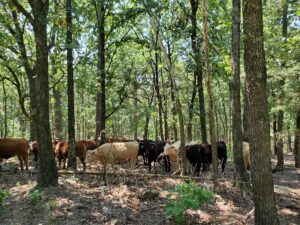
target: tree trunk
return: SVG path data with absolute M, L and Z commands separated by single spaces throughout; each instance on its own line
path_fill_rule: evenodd
M 37 182 L 39 187 L 45 187 L 58 184 L 58 176 L 55 159 L 53 154 L 51 136 L 49 118 L 49 98 L 48 63 L 48 57 L 47 34 L 47 17 L 49 8 L 49 4 L 48 0 L 41 1 L 37 0 L 29 1 L 31 6 L 34 18 L 33 19 L 33 28 L 35 36 L 36 48 L 36 62 L 35 69 L 36 75 L 35 79 L 37 95 L 33 98 L 37 101 L 32 103 L 33 113 L 32 117 L 36 128 L 37 140 L 39 144 L 39 173 Z
M 274 154 L 277 155 L 278 150 L 276 149 L 278 149 L 277 144 L 277 134 L 278 136 L 277 129 L 277 117 L 275 113 L 273 115 L 273 124 L 272 122 L 273 126 L 273 143 L 274 147 L 273 145 L 274 150 Z
M 158 139 L 158 130 L 157 121 L 157 117 L 155 117 L 154 121 L 155 135 L 155 141 L 158 141 L 159 137 Z
M 295 138 L 294 149 L 295 165 L 296 168 L 300 168 L 300 109 L 298 109 L 296 117 L 296 123 Z
M 175 93 L 174 88 L 174 86 L 172 80 L 170 80 L 171 97 L 171 102 L 172 100 L 173 105 L 171 109 L 172 114 L 172 118 L 173 134 L 173 138 L 176 142 L 178 139 L 178 133 L 176 123 L 176 101 L 174 91 Z
M 156 94 L 157 101 L 158 105 L 159 119 L 159 131 L 161 140 L 164 140 L 163 125 L 162 115 L 163 111 L 162 97 L 161 97 L 159 85 L 159 67 L 158 69 L 159 61 L 159 55 L 158 51 L 155 51 L 155 57 L 153 71 L 153 81 Z M 157 36 L 158 34 L 156 32 L 155 43 L 155 48 L 158 48 L 157 43 Z
M 197 79 L 198 91 L 199 108 L 200 114 L 199 112 L 200 121 L 201 137 L 202 143 L 207 143 L 207 138 L 206 121 L 206 114 L 204 96 L 203 78 L 202 74 L 202 70 L 200 68 Z
M 58 138 L 60 141 L 63 140 L 63 127 L 62 129 L 63 121 L 62 117 L 61 100 L 61 95 L 59 90 L 55 87 L 53 89 L 53 95 L 55 100 L 54 105 L 54 114 L 55 120 L 54 118 L 55 134 L 55 138 Z
M 278 118 L 277 124 L 277 128 L 278 128 L 276 137 L 277 143 L 276 142 L 277 150 L 277 163 L 275 168 L 272 172 L 283 171 L 284 160 L 283 153 L 283 136 L 282 138 L 283 132 L 283 120 L 284 114 L 282 110 L 281 109 L 278 113 L 278 115 L 277 120 Z
M 195 62 L 194 77 L 193 90 L 191 98 L 189 102 L 189 119 L 188 123 L 187 132 L 188 141 L 192 141 L 192 126 L 193 122 L 194 106 L 194 102 L 196 94 L 198 87 L 199 96 L 199 100 L 201 96 L 198 82 L 201 80 L 202 96 L 203 97 L 202 77 L 201 70 L 201 65 L 199 49 L 199 44 L 197 41 L 197 13 L 199 2 L 198 0 L 190 0 L 191 10 L 192 8 L 191 17 L 192 26 L 191 33 L 191 42 L 193 53 L 193 55 Z M 205 141 L 206 143 L 206 134 L 205 123 L 204 125 L 204 130 L 203 132 L 204 136 L 202 136 L 202 142 Z M 205 120 L 205 111 L 204 113 L 204 122 Z M 203 105 L 199 107 L 203 107 Z M 204 98 L 203 101 L 204 103 Z M 202 111 L 201 109 L 200 112 Z
M 245 0 L 243 3 L 244 39 L 244 56 L 246 79 L 246 88 L 249 105 L 249 137 L 251 165 L 251 178 L 253 186 L 253 196 L 255 211 L 255 224 L 259 225 L 268 224 L 277 225 L 279 222 L 275 205 L 271 163 L 271 153 L 270 138 L 269 127 L 268 102 L 267 93 L 267 78 L 265 56 L 264 49 L 263 32 L 262 4 L 261 0 Z
M 246 90 L 246 83 L 245 81 L 244 88 L 243 97 L 244 101 L 243 116 L 243 141 L 249 142 L 249 103 Z
M 98 34 L 97 45 L 98 52 L 97 55 L 98 59 L 97 60 L 97 74 L 99 86 L 100 88 L 97 94 L 96 105 L 96 133 L 95 137 L 96 139 L 100 135 L 101 131 L 105 129 L 106 111 L 106 98 L 105 87 L 106 85 L 105 80 L 106 76 L 105 69 L 105 29 L 104 31 L 105 25 L 105 0 L 101 0 L 97 1 L 95 0 L 95 4 L 97 16 L 97 30 Z M 103 135 L 102 139 L 105 139 L 105 135 Z
M 138 100 L 137 98 L 138 94 L 137 79 L 135 84 L 134 82 L 134 94 L 135 98 L 133 99 L 134 103 L 133 102 L 134 108 L 135 109 L 133 113 L 134 128 L 134 132 L 133 139 L 136 140 L 138 139 L 138 114 L 137 116 L 138 110 Z
M 2 82 L 3 94 L 3 104 L 4 120 L 4 131 L 3 138 L 6 138 L 8 135 L 8 127 L 7 120 L 8 122 L 7 117 L 7 97 L 5 85 L 5 81 L 4 78 Z
M 209 121 L 210 133 L 210 137 L 212 152 L 212 156 L 213 172 L 212 176 L 214 184 L 217 185 L 218 171 L 218 165 L 217 150 L 216 141 L 215 120 L 215 113 L 213 101 L 213 94 L 211 84 L 209 54 L 209 44 L 208 37 L 207 24 L 206 5 L 206 1 L 202 0 L 202 23 L 203 35 L 204 43 L 205 57 L 206 81 L 209 105 Z
M 193 89 L 191 98 L 189 102 L 188 103 L 188 113 L 189 117 L 188 118 L 187 133 L 187 138 L 189 142 L 192 141 L 193 137 L 192 134 L 193 114 L 194 116 L 194 105 L 196 94 L 197 89 L 196 84 L 196 75 L 194 75 Z
M 75 143 L 75 121 L 74 98 L 74 82 L 73 59 L 73 53 L 72 26 L 72 0 L 67 0 L 66 9 L 66 15 L 67 31 L 66 35 L 67 57 L 67 80 L 68 92 L 67 90 L 68 98 L 68 168 L 75 170 L 76 170 L 76 166 Z
M 236 174 L 236 182 L 241 191 L 247 191 L 250 187 L 250 185 L 247 185 L 249 180 L 245 168 L 243 158 L 243 148 L 242 143 L 243 135 L 242 130 L 241 111 L 240 88 L 240 15 L 241 5 L 240 0 L 232 0 L 232 4 L 233 8 L 232 13 L 232 40 L 231 44 L 232 50 L 232 77 L 230 85 L 231 90 L 232 104 L 232 128 L 233 148 L 233 152 L 234 162 Z
M 292 139 L 290 131 L 290 125 L 291 124 L 287 123 L 287 130 L 288 136 L 287 140 L 288 152 L 292 152 L 293 151 L 292 146 Z
M 147 128 L 149 128 L 150 114 L 148 110 L 146 112 L 146 118 L 144 128 L 144 133 L 143 138 L 144 140 L 148 139 L 148 133 L 149 129 Z
M 283 151 L 283 124 L 284 114 L 283 110 L 279 110 L 278 115 L 278 141 L 277 158 L 277 162 L 276 167 L 274 171 L 283 171 L 284 162 Z M 282 35 L 284 39 L 285 40 L 287 36 L 288 20 L 288 15 L 287 17 L 288 9 L 288 1 L 283 1 L 282 18 Z M 279 82 L 279 89 L 280 87 L 279 94 L 280 92 L 279 98 L 279 102 L 283 102 L 284 97 L 284 93 L 283 90 L 285 81 L 283 76 Z M 284 59 L 281 63 L 281 67 L 284 72 L 285 68 L 286 63 Z

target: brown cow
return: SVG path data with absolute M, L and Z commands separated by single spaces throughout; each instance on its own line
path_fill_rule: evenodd
M 83 171 L 87 170 L 86 169 L 86 165 L 85 161 L 87 150 L 92 150 L 98 147 L 98 143 L 96 141 L 92 140 L 84 141 L 86 140 L 82 140 L 80 141 L 76 141 L 75 146 L 75 154 L 81 161 L 83 165 Z M 59 163 L 59 170 L 61 167 L 61 161 L 63 161 L 63 169 L 67 168 L 66 167 L 66 160 L 68 157 L 68 142 L 64 141 L 60 141 L 62 142 L 57 143 L 55 149 L 55 154 L 58 159 Z
M 0 158 L 4 158 L 7 159 L 17 155 L 19 159 L 20 163 L 21 170 L 23 170 L 23 163 L 25 163 L 26 170 L 28 170 L 28 153 L 29 145 L 27 140 L 26 139 L 16 138 L 8 138 L 6 139 L 0 139 Z

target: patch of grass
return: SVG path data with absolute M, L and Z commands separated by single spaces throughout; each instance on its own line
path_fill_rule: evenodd
M 9 191 L 5 189 L 1 189 L 0 192 L 0 206 L 1 208 L 4 202 L 8 197 L 9 195 Z
M 183 215 L 186 210 L 189 209 L 195 209 L 193 210 L 199 209 L 200 205 L 205 202 L 210 202 L 213 198 L 213 193 L 206 190 L 197 186 L 194 182 L 189 181 L 189 182 L 177 185 L 174 189 L 166 190 L 170 192 L 166 197 L 168 201 L 168 203 L 165 208 L 164 213 L 165 216 L 168 217 L 170 216 L 174 218 L 176 222 L 181 224 L 184 223 L 184 219 Z
M 30 192 L 29 191 L 29 196 L 31 203 L 35 205 L 41 202 L 43 196 L 43 192 L 38 190 L 37 188 L 36 190 L 34 190 Z

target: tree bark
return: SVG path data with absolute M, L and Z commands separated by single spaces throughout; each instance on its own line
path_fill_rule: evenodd
M 243 158 L 243 148 L 242 143 L 243 135 L 242 130 L 241 111 L 240 88 L 240 18 L 241 4 L 240 0 L 232 0 L 232 4 L 233 8 L 232 13 L 232 40 L 231 44 L 232 58 L 232 77 L 230 85 L 231 86 L 232 106 L 232 128 L 233 148 L 233 152 L 234 162 L 236 174 L 236 182 L 241 191 L 247 191 L 251 186 L 247 185 L 249 180 L 245 168 Z
M 246 79 L 246 88 L 249 105 L 249 137 L 251 165 L 251 177 L 253 188 L 253 195 L 255 211 L 255 224 L 259 225 L 268 224 L 277 225 L 279 222 L 275 205 L 273 182 L 272 176 L 271 159 L 270 133 L 265 131 L 269 131 L 268 99 L 267 96 L 267 78 L 265 57 L 263 37 L 263 29 L 262 4 L 261 0 L 245 0 L 243 3 L 244 39 L 244 56 Z
M 105 66 L 105 29 L 104 31 L 105 25 L 105 0 L 95 0 L 95 4 L 97 16 L 97 31 L 98 35 L 97 42 L 97 51 L 98 49 L 97 58 L 97 74 L 99 86 L 99 90 L 97 94 L 96 105 L 96 133 L 95 137 L 96 139 L 100 135 L 101 131 L 105 129 L 106 111 L 106 95 L 105 88 L 106 84 L 105 79 L 106 79 Z M 102 139 L 105 139 L 105 136 L 103 135 Z
M 72 43 L 73 45 L 72 22 L 72 0 L 67 0 L 66 9 L 66 16 L 67 30 L 66 35 L 67 57 L 67 80 L 68 92 L 67 90 L 68 98 L 68 168 L 75 170 L 76 170 L 76 166 L 75 143 L 75 121 L 74 98 L 74 81 L 73 58 L 73 48 Z
M 42 1 L 38 0 L 30 0 L 29 2 L 32 9 L 33 17 L 32 23 L 35 37 L 36 47 L 36 59 L 35 70 L 36 74 L 35 81 L 37 94 L 34 99 L 37 101 L 32 104 L 34 114 L 32 117 L 36 127 L 37 140 L 39 144 L 39 173 L 37 182 L 39 187 L 45 187 L 58 184 L 58 176 L 55 159 L 53 154 L 51 136 L 49 118 L 49 96 L 48 65 L 48 57 L 47 34 L 47 17 L 49 9 L 49 1 L 47 0 Z
M 210 133 L 210 137 L 212 152 L 212 157 L 213 171 L 212 176 L 214 184 L 217 185 L 218 171 L 218 164 L 216 140 L 215 119 L 215 113 L 213 99 L 213 94 L 211 84 L 209 54 L 209 44 L 208 37 L 207 24 L 206 5 L 206 1 L 202 0 L 202 23 L 203 35 L 204 43 L 205 57 L 206 81 L 209 105 L 209 121 Z

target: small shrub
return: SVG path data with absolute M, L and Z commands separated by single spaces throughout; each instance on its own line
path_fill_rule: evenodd
M 9 195 L 9 191 L 5 189 L 1 189 L 0 192 L 0 206 L 2 206 L 2 205 L 6 199 Z
M 40 202 L 42 200 L 43 192 L 38 190 L 39 189 L 29 192 L 29 197 L 31 201 L 31 203 L 36 204 Z
M 210 202 L 213 198 L 213 194 L 210 192 L 202 188 L 198 187 L 195 183 L 191 182 L 187 182 L 189 183 L 185 183 L 177 185 L 174 190 L 167 190 L 171 193 L 166 196 L 166 197 L 169 202 L 166 206 L 165 209 L 164 213 L 166 217 L 172 216 L 178 224 L 179 223 L 183 223 L 184 221 L 183 215 L 186 210 L 189 209 L 195 209 L 193 210 L 199 209 L 200 205 L 205 202 Z

